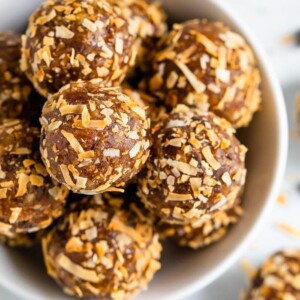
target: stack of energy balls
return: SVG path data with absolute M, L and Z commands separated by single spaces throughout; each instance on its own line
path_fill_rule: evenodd
M 11 246 L 30 246 L 42 239 L 43 252 L 48 274 L 55 279 L 67 294 L 92 299 L 129 299 L 146 286 L 160 267 L 159 261 L 162 248 L 158 238 L 172 238 L 180 245 L 196 249 L 211 244 L 225 235 L 230 225 L 236 223 L 242 214 L 241 202 L 246 176 L 245 158 L 247 150 L 236 137 L 236 129 L 247 126 L 261 104 L 260 77 L 252 51 L 243 38 L 221 23 L 198 19 L 175 25 L 167 32 L 166 15 L 159 5 L 144 0 L 47 0 L 31 15 L 26 33 L 22 37 L 13 33 L 0 33 L 0 86 L 1 123 L 0 128 L 0 226 L 1 240 Z M 41 112 L 35 104 L 37 100 L 43 105 Z M 41 127 L 34 126 L 39 117 Z

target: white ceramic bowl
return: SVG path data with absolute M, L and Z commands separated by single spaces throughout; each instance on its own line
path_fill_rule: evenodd
M 197 17 L 205 17 L 225 22 L 234 29 L 244 35 L 255 51 L 263 78 L 263 111 L 257 114 L 251 126 L 246 130 L 242 131 L 241 139 L 249 148 L 247 163 L 248 169 L 247 187 L 244 198 L 245 215 L 237 226 L 233 227 L 225 239 L 218 243 L 203 250 L 195 251 L 166 247 L 162 261 L 162 269 L 151 284 L 148 291 L 137 299 L 150 300 L 156 299 L 165 300 L 173 300 L 187 297 L 197 290 L 202 288 L 217 278 L 237 260 L 258 230 L 279 190 L 284 171 L 287 154 L 287 124 L 285 107 L 280 87 L 267 58 L 256 39 L 239 18 L 232 13 L 226 6 L 226 1 L 220 0 L 163 0 L 163 4 L 169 13 L 171 20 L 181 21 Z M 14 294 L 30 300 L 59 299 L 67 299 L 60 290 L 46 274 L 42 261 L 40 252 L 31 250 L 27 251 L 11 250 L 1 245 L 0 250 L 0 284 L 7 288 Z M 1 1 L 0 20 L 0 30 L 9 29 L 22 29 L 29 15 L 42 0 L 19 0 L 17 1 Z

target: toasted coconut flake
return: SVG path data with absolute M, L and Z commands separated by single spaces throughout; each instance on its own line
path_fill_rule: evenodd
M 57 121 L 50 123 L 47 128 L 48 131 L 54 131 L 58 129 L 62 124 L 62 121 Z
M 91 120 L 91 117 L 88 110 L 87 106 L 85 106 L 82 112 L 82 124 L 84 128 L 88 128 L 89 125 Z
M 280 194 L 277 198 L 277 203 L 280 205 L 285 205 L 287 203 L 287 199 L 285 195 L 284 194 Z
M 200 178 L 190 178 L 190 181 L 191 187 L 195 197 L 198 197 L 200 193 L 200 189 L 202 185 L 202 179 Z
M 232 181 L 229 173 L 227 172 L 226 172 L 221 176 L 223 177 L 221 177 L 224 183 L 228 186 L 230 186 L 232 183 Z
M 63 26 L 56 26 L 55 31 L 56 29 L 56 37 L 59 38 L 68 39 L 72 39 L 74 37 L 75 33 L 69 30 L 67 27 Z
M 166 201 L 186 201 L 193 200 L 193 196 L 190 194 L 181 194 L 173 193 L 169 193 L 166 199 Z
M 77 153 L 82 153 L 86 151 L 82 148 L 82 146 L 81 145 L 72 133 L 67 132 L 63 130 L 61 132 L 62 134 L 67 140 L 71 146 Z
M 38 23 L 36 24 L 43 25 L 47 23 L 56 17 L 56 12 L 55 10 L 51 10 L 51 11 L 48 15 L 39 17 L 36 21 Z
M 214 157 L 209 146 L 207 146 L 202 149 L 202 152 L 205 158 L 208 163 L 214 170 L 218 170 L 221 166 L 220 164 Z
M 224 108 L 225 103 L 230 102 L 233 100 L 236 94 L 237 90 L 235 86 L 228 86 L 226 90 L 223 97 L 217 105 L 217 108 L 221 109 L 225 109 Z
M 137 132 L 135 131 L 131 131 L 128 133 L 128 137 L 131 139 L 138 140 L 139 138 L 139 136 Z
M 86 269 L 75 263 L 71 261 L 68 257 L 61 253 L 57 258 L 57 262 L 59 266 L 71 274 L 75 276 L 75 278 L 79 278 L 86 281 L 96 283 L 100 282 L 102 280 L 97 275 L 96 271 Z
M 13 224 L 18 220 L 20 213 L 21 215 L 22 209 L 21 207 L 17 207 L 15 208 L 11 208 L 10 210 L 12 211 L 11 215 L 9 219 L 9 223 Z
M 97 72 L 98 76 L 102 78 L 103 77 L 109 76 L 107 75 L 110 73 L 109 69 L 108 69 L 104 67 L 97 67 Z
M 207 68 L 207 66 L 210 60 L 209 56 L 205 53 L 201 56 L 200 61 L 200 63 L 202 70 L 206 70 Z
M 105 128 L 111 124 L 111 119 L 106 118 L 102 120 L 91 120 L 88 128 L 101 131 L 105 129 Z M 74 122 L 75 126 L 79 127 L 83 127 L 82 125 L 82 121 L 80 120 L 78 120 Z
M 98 234 L 97 226 L 96 228 L 95 226 L 86 230 L 85 231 L 86 236 L 88 241 L 92 241 L 93 239 L 97 238 Z
M 96 32 L 97 28 L 96 24 L 90 20 L 86 18 L 84 20 L 83 18 L 82 25 L 82 26 L 86 28 L 87 29 L 92 32 Z
M 219 209 L 225 205 L 227 201 L 228 200 L 224 197 L 222 198 L 214 205 L 210 208 L 210 211 L 214 211 Z
M 169 144 L 172 146 L 177 147 L 181 147 L 183 143 L 184 144 L 185 142 L 186 141 L 181 138 L 175 138 L 171 140 L 170 139 Z
M 225 83 L 229 83 L 230 81 L 230 72 L 229 70 L 221 69 L 216 69 L 216 77 L 221 81 Z
M 202 93 L 206 90 L 206 86 L 199 80 L 198 79 L 185 64 L 179 61 L 175 61 L 175 62 L 178 67 L 183 73 L 186 77 L 189 82 L 197 93 L 201 94 Z
M 221 92 L 221 88 L 214 83 L 209 83 L 207 87 L 208 89 L 209 90 L 214 93 L 217 94 L 219 94 Z
M 2 222 L 0 222 L 0 232 L 8 232 L 12 227 L 13 226 Z
M 76 187 L 79 189 L 85 189 L 86 187 L 86 186 L 88 179 L 83 177 L 77 177 L 76 180 Z
M 59 110 L 61 114 L 62 115 L 73 114 L 77 114 L 81 115 L 82 113 L 82 112 L 86 106 L 84 105 L 65 105 L 61 107 L 60 106 Z
M 124 189 L 120 188 L 110 187 L 105 190 L 107 192 L 111 192 L 124 193 Z
M 79 253 L 83 251 L 83 247 L 84 245 L 80 238 L 72 236 L 68 241 L 65 247 L 65 249 L 67 253 L 74 252 L 79 252 Z
M 32 185 L 37 186 L 42 186 L 44 185 L 44 181 L 43 177 L 39 176 L 40 175 L 35 175 L 31 174 L 29 177 L 29 180 Z
M 106 157 L 120 157 L 120 151 L 119 149 L 115 149 L 109 148 L 110 149 L 106 149 L 103 151 L 103 155 Z
M 174 88 L 174 87 L 177 82 L 179 77 L 178 74 L 174 71 L 172 71 L 169 76 L 166 82 L 166 85 L 168 89 L 170 89 Z
M 45 167 L 40 163 L 36 164 L 34 165 L 36 166 L 34 166 L 37 173 L 45 177 L 48 176 L 48 173 Z
M 71 65 L 74 65 L 75 61 L 75 57 L 76 53 L 74 48 L 72 48 L 71 51 L 70 61 Z
M 137 106 L 133 106 L 132 108 L 132 112 L 133 111 L 139 116 L 143 119 L 147 118 L 146 117 L 146 114 L 144 109 L 141 107 Z
M 252 266 L 248 260 L 245 260 L 241 261 L 240 265 L 241 267 L 247 275 L 248 278 L 251 279 L 252 279 L 254 275 L 255 276 L 257 270 Z
M 95 157 L 95 152 L 92 150 L 84 152 L 78 154 L 78 157 L 80 161 L 83 161 L 84 159 L 93 158 Z
M 122 55 L 123 53 L 124 42 L 122 37 L 118 35 L 116 36 L 115 45 L 115 50 L 118 54 Z
M 142 243 L 144 242 L 144 238 L 140 235 L 138 231 L 137 231 L 133 228 L 127 226 L 122 222 L 114 218 L 110 223 L 109 225 L 109 229 L 116 231 L 118 231 L 126 235 L 132 239 L 134 241 L 138 243 Z
M 196 35 L 196 37 L 197 41 L 203 45 L 206 48 L 207 52 L 216 57 L 218 56 L 218 48 L 216 44 L 211 41 L 211 40 L 201 33 L 197 31 L 194 31 L 190 33 L 192 33 Z
M 17 193 L 15 197 L 20 197 L 24 195 L 27 191 L 27 185 L 29 181 L 29 176 L 25 175 L 27 174 L 22 173 L 19 175 L 18 184 L 18 189 Z
M 0 167 L 0 179 L 5 179 L 6 175 L 5 172 L 2 171 L 1 166 Z
M 191 145 L 198 149 L 200 149 L 202 146 L 201 142 L 197 139 L 192 137 L 187 141 L 191 144 Z
M 12 154 L 20 155 L 24 155 L 31 154 L 32 152 L 32 150 L 27 148 L 23 148 L 21 147 L 19 148 L 18 148 L 10 152 Z
M 66 165 L 60 165 L 60 168 L 65 181 L 67 185 L 71 186 L 69 187 L 74 187 L 74 183 L 71 178 L 70 175 L 69 171 Z
M 181 172 L 181 173 L 186 174 L 192 176 L 196 176 L 198 172 L 198 168 L 194 167 L 187 163 L 182 162 L 169 159 L 168 158 L 167 163 L 168 165 L 174 168 L 175 168 Z
M 279 229 L 288 234 L 297 238 L 300 238 L 300 230 L 295 228 L 292 226 L 288 224 L 283 223 L 279 223 L 278 225 Z
M 189 125 L 188 124 L 186 121 L 182 120 L 170 120 L 167 125 L 166 128 L 180 127 L 184 127 Z
M 7 181 L 6 182 L 2 182 L 1 181 L 0 186 L 4 188 L 9 188 L 14 186 L 14 182 L 12 181 Z
M 8 189 L 6 188 L 1 188 L 0 191 L 0 199 L 5 199 L 7 197 L 7 193 Z
M 129 151 L 129 154 L 130 158 L 133 158 L 137 156 L 137 155 L 140 151 L 142 144 L 141 142 L 137 142 L 133 148 Z

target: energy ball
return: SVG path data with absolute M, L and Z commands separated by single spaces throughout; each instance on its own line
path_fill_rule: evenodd
M 153 229 L 153 223 L 144 210 L 136 204 L 108 194 L 102 194 L 84 200 L 85 203 L 81 204 L 64 216 L 56 226 L 43 240 L 43 250 L 46 267 L 49 275 L 54 278 L 67 294 L 92 299 L 130 299 L 139 291 L 145 289 L 160 266 L 159 262 L 161 250 L 158 235 Z
M 149 210 L 161 218 L 162 222 L 184 225 L 192 223 L 208 217 L 218 211 L 227 210 L 235 206 L 243 191 L 246 173 L 245 162 L 246 147 L 242 145 L 234 135 L 235 130 L 227 121 L 210 112 L 203 112 L 197 109 L 191 109 L 184 105 L 180 105 L 153 128 L 153 141 L 152 154 L 138 180 L 139 190 L 139 196 Z
M 239 34 L 233 32 L 220 22 L 210 22 L 206 20 L 194 20 L 179 24 L 175 24 L 172 31 L 161 41 L 152 63 L 153 68 L 152 73 L 146 85 L 153 94 L 157 96 L 169 106 L 173 107 L 180 103 L 197 107 L 204 111 L 209 110 L 226 119 L 236 128 L 247 126 L 252 119 L 254 113 L 260 108 L 261 100 L 260 84 L 261 80 L 254 55 L 249 46 Z
M 15 118 L 20 116 L 23 110 L 24 105 L 28 102 L 32 89 L 30 83 L 20 69 L 19 61 L 21 56 L 21 38 L 18 34 L 11 32 L 2 32 L 0 35 L 0 118 Z
M 29 127 L 26 122 L 18 120 L 9 120 L 0 125 L 0 228 L 0 234 L 8 237 L 12 237 L 17 234 L 33 233 L 38 231 L 47 227 L 57 218 L 63 213 L 65 203 L 68 192 L 66 188 L 62 187 L 51 179 L 46 170 L 41 160 L 39 151 L 39 138 L 40 134 L 38 128 Z
M 289 300 L 295 300 L 300 299 L 300 287 L 299 283 L 300 273 L 300 250 L 283 250 L 273 255 L 265 261 L 258 271 L 252 282 L 252 285 L 245 299 L 248 300 L 282 300 L 280 299 Z
M 232 225 L 237 223 L 239 219 L 243 212 L 240 206 L 236 206 L 228 211 L 219 211 L 212 215 L 210 219 L 204 220 L 200 219 L 200 222 L 195 222 L 191 224 L 183 225 L 177 225 L 159 222 L 158 226 L 158 230 L 162 239 L 171 238 L 181 246 L 184 247 L 188 247 L 194 249 L 198 249 L 212 244 L 218 241 L 225 236 Z
M 21 66 L 38 91 L 45 97 L 56 92 L 67 83 L 80 79 L 84 80 L 99 79 L 99 84 L 107 86 L 118 86 L 123 80 L 130 64 L 134 63 L 132 56 L 135 36 L 130 34 L 128 21 L 124 17 L 120 9 L 112 5 L 108 1 L 88 0 L 77 1 L 71 0 L 48 0 L 31 16 L 26 33 L 23 37 L 23 45 Z
M 150 121 L 146 116 L 145 110 L 124 94 L 117 88 L 99 88 L 96 79 L 92 82 L 74 82 L 64 87 L 46 102 L 43 109 L 41 121 L 42 125 L 41 150 L 42 156 L 48 171 L 52 177 L 76 193 L 89 194 L 94 194 L 106 191 L 119 191 L 133 177 L 140 171 L 148 158 L 150 145 L 149 132 Z

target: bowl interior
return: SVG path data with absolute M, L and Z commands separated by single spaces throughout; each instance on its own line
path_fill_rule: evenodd
M 249 149 L 247 161 L 248 172 L 247 185 L 243 201 L 244 201 L 245 215 L 237 226 L 233 227 L 228 234 L 221 242 L 199 251 L 194 251 L 166 246 L 163 254 L 162 269 L 150 285 L 149 290 L 141 295 L 138 299 L 148 300 L 157 299 L 179 299 L 208 284 L 223 272 L 238 258 L 258 224 L 279 187 L 277 186 L 282 176 L 286 155 L 287 138 L 285 112 L 280 89 L 259 48 L 256 43 L 240 23 L 229 12 L 214 1 L 204 0 L 164 0 L 163 3 L 170 16 L 170 21 L 181 21 L 193 18 L 205 17 L 214 20 L 223 21 L 237 31 L 245 35 L 256 52 L 263 78 L 263 110 L 257 114 L 251 126 L 239 132 L 241 139 Z M 46 274 L 39 249 L 27 250 L 15 250 L 0 246 L 0 283 L 16 294 L 29 299 L 68 299 Z M 16 6 L 14 1 L 5 1 L 0 12 L 0 30 L 8 29 L 21 30 L 25 26 L 28 16 L 42 0 L 20 0 Z

